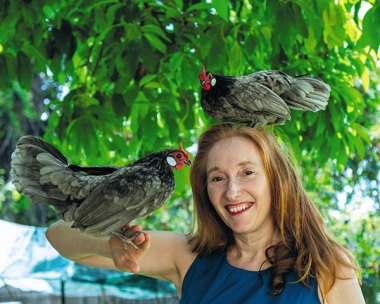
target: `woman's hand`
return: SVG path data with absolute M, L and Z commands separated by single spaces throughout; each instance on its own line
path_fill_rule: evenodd
M 137 232 L 141 232 L 143 233 L 137 235 L 133 241 L 133 243 L 137 246 L 138 250 L 129 244 L 126 251 L 125 244 L 116 236 L 112 236 L 109 241 L 110 246 L 114 263 L 117 268 L 124 271 L 136 272 L 140 271 L 139 259 L 150 246 L 150 234 L 141 231 L 143 226 L 139 225 L 133 226 L 129 225 L 125 227 L 126 235 Z

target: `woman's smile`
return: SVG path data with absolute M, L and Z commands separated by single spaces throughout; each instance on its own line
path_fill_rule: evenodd
M 250 209 L 253 205 L 253 203 L 251 202 L 247 202 L 245 203 L 229 204 L 225 207 L 229 214 L 233 216 L 239 215 L 245 212 Z

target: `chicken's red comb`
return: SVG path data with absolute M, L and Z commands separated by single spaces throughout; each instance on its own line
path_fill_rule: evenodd
M 183 149 L 182 141 L 180 141 L 180 151 L 182 151 L 187 158 L 189 157 L 188 153 Z
M 204 65 L 202 65 L 202 71 L 199 76 L 199 78 L 202 82 L 203 81 L 206 79 L 206 71 Z

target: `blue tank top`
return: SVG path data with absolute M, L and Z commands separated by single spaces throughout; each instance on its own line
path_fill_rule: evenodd
M 298 282 L 297 276 L 292 272 L 285 276 L 285 284 L 282 293 L 276 296 L 270 295 L 271 279 L 271 268 L 260 271 L 250 271 L 237 268 L 229 264 L 226 258 L 226 253 L 222 253 L 202 258 L 196 257 L 186 274 L 183 283 L 180 304 L 249 304 L 253 303 L 266 304 L 321 304 L 318 295 L 318 286 L 315 278 L 310 278 L 309 282 L 310 288 Z

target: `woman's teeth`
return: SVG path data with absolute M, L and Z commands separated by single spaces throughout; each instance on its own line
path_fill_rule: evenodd
M 226 207 L 228 211 L 229 212 L 233 214 L 235 214 L 245 210 L 251 207 L 252 205 L 252 203 L 245 203 L 247 204 L 243 204 L 236 206 L 230 205 Z

